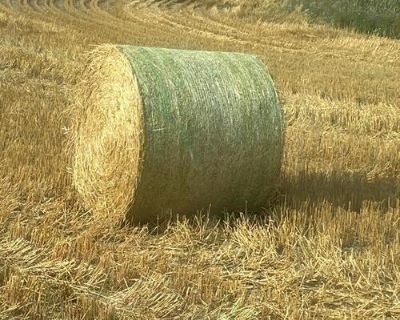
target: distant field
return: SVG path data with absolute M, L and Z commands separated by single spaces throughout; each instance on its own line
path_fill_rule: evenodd
M 267 20 L 289 21 L 294 19 L 321 23 L 326 22 L 336 26 L 354 30 L 362 33 L 380 35 L 396 38 L 400 38 L 400 2 L 396 0 L 250 0 L 246 1 L 238 0 L 211 0 L 202 2 L 204 6 L 209 7 L 215 5 L 223 10 L 227 10 L 231 8 L 236 8 L 238 16 L 256 19 Z M 167 1 L 167 3 L 172 3 L 175 1 Z
M 321 19 L 338 26 L 351 28 L 365 33 L 382 35 L 396 38 L 400 38 L 400 2 L 396 0 L 288 0 L 289 8 L 294 9 L 300 5 L 302 9 L 311 19 Z
M 358 27 L 334 17 L 339 1 L 302 2 L 303 10 L 292 10 L 289 1 L 198 1 L 0 0 L 0 319 L 397 319 L 400 315 L 400 41 L 392 38 L 369 35 L 370 27 Z M 276 202 L 261 212 L 243 214 L 235 213 L 220 221 L 200 214 L 190 221 L 183 219 L 153 229 L 103 224 L 81 205 L 71 185 L 70 158 L 66 144 L 71 122 L 68 109 L 73 99 L 73 89 L 83 68 L 83 54 L 102 42 L 193 49 L 222 50 L 255 53 L 264 61 L 273 76 L 285 114 L 286 138 L 284 165 Z M 355 11 L 376 8 L 376 14 L 387 16 L 395 22 L 375 32 L 397 38 L 396 27 L 399 12 L 396 1 L 370 2 L 368 7 L 362 7 L 362 1 L 353 1 Z M 333 25 L 357 28 L 360 32 L 338 28 Z

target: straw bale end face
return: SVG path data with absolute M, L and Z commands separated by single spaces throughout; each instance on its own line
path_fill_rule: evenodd
M 77 115 L 75 128 L 75 147 L 73 169 L 73 181 L 86 206 L 104 217 L 139 222 L 151 221 L 168 213 L 183 214 L 193 214 L 198 210 L 205 209 L 215 212 L 241 210 L 245 208 L 256 209 L 262 207 L 273 190 L 280 171 L 283 146 L 283 121 L 274 86 L 266 68 L 256 56 L 232 53 L 188 51 L 154 48 L 143 48 L 127 46 L 101 46 L 91 54 L 83 79 L 77 90 Z
M 142 152 L 143 138 L 143 111 L 137 81 L 125 56 L 115 46 L 103 46 L 91 53 L 82 82 L 78 86 L 77 91 L 76 122 L 74 130 L 75 149 L 73 163 L 73 182 L 85 205 L 97 213 L 105 215 L 104 218 L 117 215 L 116 220 L 127 210 L 127 205 L 131 202 L 140 174 L 140 157 Z

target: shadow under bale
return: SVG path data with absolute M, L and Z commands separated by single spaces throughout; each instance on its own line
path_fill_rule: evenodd
M 281 191 L 285 196 L 285 200 L 288 206 L 294 207 L 298 207 L 308 201 L 311 205 L 323 202 L 328 202 L 334 206 L 353 211 L 361 211 L 364 202 L 374 202 L 378 203 L 385 209 L 395 206 L 396 202 L 400 195 L 400 181 L 394 177 L 388 177 L 369 179 L 366 174 L 356 173 L 352 173 L 341 171 L 335 171 L 327 173 L 313 173 L 302 170 L 298 174 L 290 176 L 283 176 L 281 183 Z

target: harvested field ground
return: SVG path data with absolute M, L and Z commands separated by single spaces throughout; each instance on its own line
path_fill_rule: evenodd
M 199 1 L 0 0 L 0 319 L 315 319 L 400 319 L 400 40 L 362 35 L 320 24 L 308 24 L 299 12 L 263 22 L 238 6 L 223 6 L 221 1 L 204 5 Z M 65 145 L 71 123 L 68 109 L 73 97 L 71 92 L 83 67 L 83 54 L 100 43 L 119 43 L 136 45 L 247 52 L 258 54 L 269 68 L 275 81 L 285 113 L 286 143 L 283 172 L 275 204 L 258 213 L 233 214 L 220 221 L 202 214 L 191 220 L 180 219 L 167 225 L 143 227 L 131 227 L 101 223 L 81 206 L 71 184 L 70 157 Z

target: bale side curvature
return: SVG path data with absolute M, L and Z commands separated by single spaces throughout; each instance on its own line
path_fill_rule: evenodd
M 191 51 L 155 48 L 105 45 L 96 49 L 90 56 L 83 80 L 78 86 L 76 123 L 74 127 L 75 147 L 73 166 L 73 182 L 87 207 L 98 213 L 126 218 L 131 221 L 150 221 L 156 217 L 162 217 L 169 213 L 190 214 L 202 209 L 218 212 L 261 208 L 273 191 L 280 171 L 283 148 L 283 119 L 272 80 L 265 66 L 256 56 L 236 53 Z

